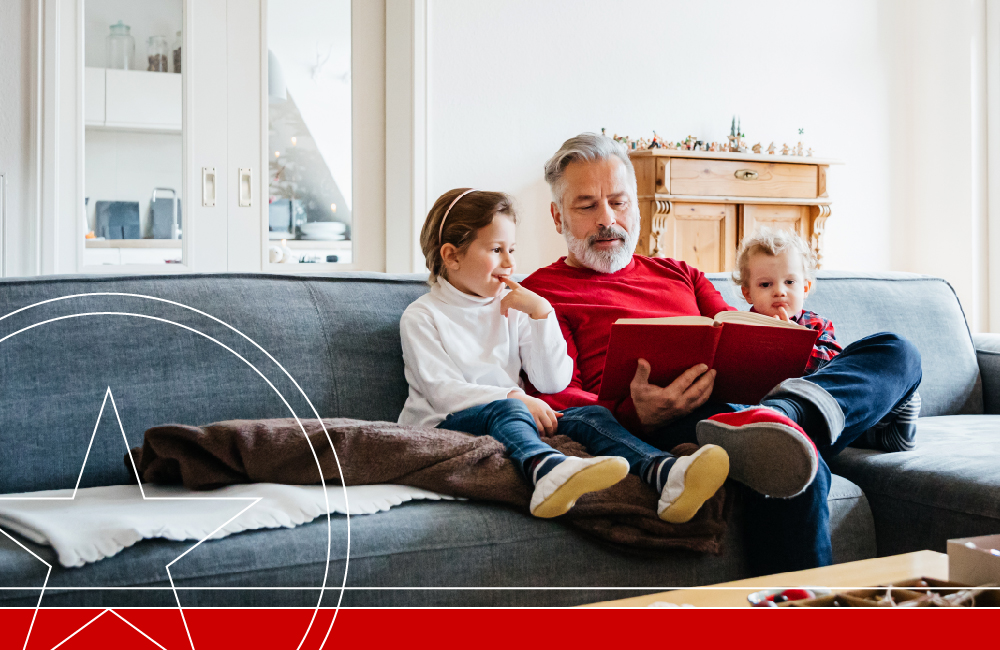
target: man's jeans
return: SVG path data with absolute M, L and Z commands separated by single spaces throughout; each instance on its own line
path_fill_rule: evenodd
M 922 376 L 919 352 L 912 343 L 892 333 L 879 333 L 854 342 L 823 368 L 805 379 L 826 390 L 839 404 L 845 419 L 844 429 L 833 444 L 814 432 L 806 431 L 814 440 L 821 456 L 815 480 L 803 493 L 790 499 L 773 499 L 746 489 L 746 546 L 750 568 L 755 576 L 829 565 L 832 561 L 828 501 L 832 473 L 824 460 L 834 457 L 899 404 L 905 402 L 917 388 Z M 697 422 L 719 413 L 743 410 L 746 406 L 722 404 L 706 404 L 690 414 L 646 436 L 646 440 L 658 448 L 670 449 L 681 442 L 696 442 L 695 429 Z
M 523 472 L 531 458 L 556 451 L 540 438 L 533 418 L 524 403 L 516 399 L 505 399 L 474 407 L 450 415 L 437 427 L 469 433 L 476 436 L 489 435 L 503 444 L 511 458 Z M 608 409 L 596 405 L 565 409 L 558 423 L 556 432 L 582 444 L 592 456 L 623 456 L 629 463 L 631 472 L 643 477 L 652 464 L 670 455 L 638 439 L 619 424 Z

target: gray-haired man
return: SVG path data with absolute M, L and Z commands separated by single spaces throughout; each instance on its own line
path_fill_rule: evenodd
M 915 391 L 921 379 L 920 355 L 911 343 L 891 333 L 880 333 L 855 342 L 821 370 L 804 379 L 791 379 L 776 387 L 758 406 L 709 403 L 715 373 L 704 365 L 691 368 L 666 388 L 649 384 L 650 365 L 641 360 L 631 385 L 631 396 L 618 404 L 606 404 L 635 435 L 666 451 L 683 442 L 715 443 L 726 449 L 731 459 L 731 477 L 747 486 L 747 549 L 752 571 L 762 574 L 821 566 L 832 563 L 827 499 L 831 475 L 824 459 L 836 455 Z M 619 317 L 710 316 L 731 308 L 700 271 L 680 261 L 634 255 L 639 227 L 635 174 L 625 148 L 607 137 L 584 133 L 565 142 L 544 168 L 553 196 L 551 212 L 556 229 L 567 239 L 568 255 L 529 276 L 522 284 L 549 300 L 556 312 L 575 363 L 572 385 L 560 394 L 542 396 L 554 409 L 596 404 L 611 325 Z

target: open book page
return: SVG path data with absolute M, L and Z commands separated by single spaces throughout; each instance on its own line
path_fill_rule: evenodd
M 790 321 L 784 321 L 758 313 L 753 312 L 735 311 L 724 311 L 717 314 L 714 320 L 719 323 L 738 323 L 748 325 L 771 327 L 781 327 L 797 329 L 808 329 L 801 325 Z
M 699 316 L 682 316 L 678 317 L 642 318 L 625 318 L 616 320 L 614 324 L 654 325 L 698 325 L 713 326 L 716 324 L 716 320 L 707 317 Z

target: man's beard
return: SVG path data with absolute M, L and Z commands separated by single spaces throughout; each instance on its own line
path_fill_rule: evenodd
M 563 232 L 569 252 L 586 267 L 602 273 L 614 273 L 626 267 L 632 259 L 638 240 L 638 217 L 630 220 L 634 227 L 628 230 L 617 225 L 599 228 L 598 232 L 585 239 L 579 239 L 573 236 L 567 224 L 563 221 Z M 594 243 L 600 239 L 616 238 L 622 239 L 623 244 L 612 249 L 602 250 L 594 248 Z

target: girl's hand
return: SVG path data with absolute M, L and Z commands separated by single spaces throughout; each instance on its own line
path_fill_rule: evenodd
M 539 435 L 543 437 L 551 436 L 555 434 L 557 427 L 557 418 L 562 417 L 562 413 L 555 412 L 548 404 L 541 400 L 527 395 L 518 389 L 508 394 L 508 398 L 517 399 L 523 402 L 527 407 L 534 419 Z
M 501 312 L 504 317 L 508 316 L 509 309 L 514 309 L 523 312 L 533 319 L 538 320 L 546 318 L 553 309 L 547 300 L 507 278 L 500 278 L 511 290 L 501 301 Z

